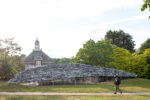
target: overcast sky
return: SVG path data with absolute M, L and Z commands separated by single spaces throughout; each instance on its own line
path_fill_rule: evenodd
M 78 50 L 82 47 L 84 43 L 90 39 L 97 41 L 103 38 L 107 31 L 111 29 L 112 30 L 117 30 L 121 29 L 125 32 L 130 34 L 135 42 L 137 48 L 145 41 L 150 37 L 150 19 L 147 18 L 150 14 L 148 11 L 142 12 L 140 10 L 144 0 L 0 0 L 0 38 L 9 38 L 14 37 L 16 42 L 23 48 L 22 53 L 27 55 L 33 51 L 34 47 L 34 42 L 38 36 L 42 50 L 51 57 L 54 58 L 70 57 L 75 56 Z

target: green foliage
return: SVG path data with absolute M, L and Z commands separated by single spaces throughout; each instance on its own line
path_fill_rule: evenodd
M 14 68 L 13 69 L 13 64 L 14 64 L 11 59 L 7 54 L 0 54 L 1 57 L 0 62 L 0 79 L 5 79 L 6 80 L 12 77 L 15 73 L 16 72 Z
M 69 63 L 70 62 L 70 58 L 56 58 L 52 59 L 54 63 Z
M 54 92 L 71 93 L 108 93 L 112 92 L 113 93 L 115 89 L 115 87 L 113 81 L 105 82 L 100 82 L 99 84 L 87 85 L 62 85 L 46 86 L 27 86 L 15 84 L 13 85 L 9 85 L 5 82 L 4 81 L 0 81 L 0 92 Z M 134 78 L 136 79 L 130 79 L 122 80 L 120 88 L 124 91 L 122 92 L 132 92 L 130 93 L 137 92 L 150 92 L 150 80 L 146 79 L 138 78 Z
M 75 63 L 81 63 L 88 64 L 92 65 L 101 66 L 109 67 L 109 61 L 110 63 L 112 59 L 111 58 L 112 52 L 113 54 L 113 48 L 116 47 L 112 45 L 111 42 L 112 41 L 106 40 L 101 40 L 95 43 L 95 41 L 90 39 L 90 40 L 87 41 L 83 46 L 83 48 L 80 48 L 78 52 L 74 58 L 73 57 L 71 61 Z
M 137 74 L 139 78 L 140 77 L 145 78 L 150 78 L 150 54 L 149 49 L 145 50 L 147 48 L 149 48 L 149 41 L 143 44 L 143 45 L 140 50 L 144 53 L 138 54 L 140 53 L 135 54 L 137 53 L 132 54 L 129 50 L 115 46 L 113 44 L 122 45 L 124 44 L 124 47 L 130 48 L 128 47 L 133 47 L 134 42 L 132 41 L 132 37 L 125 33 L 121 31 L 119 32 L 114 31 L 114 32 L 109 31 L 106 36 L 106 39 L 95 42 L 95 41 L 90 39 L 90 40 L 86 42 L 83 46 L 83 48 L 80 48 L 78 52 L 75 57 L 74 57 L 70 60 L 75 63 L 80 63 L 94 65 L 98 66 L 111 67 L 115 68 L 119 70 L 122 70 Z M 121 42 L 123 37 L 128 40 L 124 40 L 124 42 Z M 125 46 L 126 42 L 129 45 Z M 107 40 L 107 39 L 111 39 L 112 40 Z M 130 40 L 130 44 L 129 42 Z M 114 43 L 112 44 L 110 43 Z M 133 52 L 133 49 L 132 50 Z
M 81 95 L 76 96 L 74 95 L 67 95 L 63 96 L 65 95 L 50 96 L 44 95 L 46 96 L 39 96 L 41 95 L 33 96 L 34 95 L 30 96 L 8 96 L 2 95 L 4 96 L 0 96 L 0 100 L 149 100 L 150 96 L 149 95 L 145 96 L 139 95 L 120 95 L 122 96 L 118 95 L 102 95 L 98 96 L 97 94 L 97 96 L 93 95 L 89 96 L 90 95 L 83 95 L 85 96 Z
M 146 56 L 146 59 L 145 60 L 148 66 L 145 68 L 145 73 L 146 71 L 145 75 L 147 79 L 148 77 L 150 80 L 150 49 L 145 49 L 144 54 L 142 54 Z
M 130 51 L 130 52 L 134 52 L 135 51 L 134 48 L 135 45 L 133 39 L 132 41 L 132 36 L 127 33 L 126 34 L 123 30 L 115 31 L 117 30 L 112 31 L 110 30 L 106 33 L 105 38 L 106 39 L 112 40 L 112 44 L 113 44 L 119 47 L 124 48 Z
M 148 71 L 147 73 L 149 65 L 149 63 L 148 65 L 146 61 L 147 55 L 148 54 L 140 54 L 138 55 L 133 55 L 133 60 L 131 64 L 132 71 L 130 72 L 133 72 L 137 74 L 139 76 L 137 77 L 149 78 L 147 77 L 148 75 Z
M 12 63 L 14 63 L 14 67 L 16 71 L 19 71 L 24 69 L 25 65 L 23 61 L 23 60 L 25 57 L 25 55 L 21 54 L 22 55 L 17 55 L 11 56 Z
M 68 58 L 62 58 L 58 61 L 61 63 L 66 62 L 64 63 L 69 62 L 70 62 L 70 59 Z
M 102 41 L 98 41 L 96 44 L 97 55 L 98 59 L 97 57 L 98 60 L 99 66 L 111 67 L 110 66 L 109 64 L 112 60 L 113 49 L 117 46 L 112 45 L 110 40 L 100 40 Z
M 146 59 L 142 59 L 145 60 L 148 65 L 150 65 L 150 39 L 148 39 L 141 45 L 142 46 L 138 49 L 137 54 L 142 54 L 146 56 Z M 148 68 L 147 66 L 145 70 L 147 71 L 147 75 L 146 73 L 147 76 L 146 77 L 150 79 L 150 66 L 148 66 Z
M 147 8 L 150 12 L 150 0 L 143 0 L 144 2 L 144 4 L 142 6 L 141 11 L 145 11 Z M 150 19 L 150 16 L 149 17 Z
M 81 63 L 93 65 L 97 65 L 98 64 L 97 60 L 96 49 L 95 51 L 96 46 L 95 41 L 90 39 L 90 40 L 87 41 L 86 44 L 83 45 L 83 48 L 80 48 L 76 55 L 76 57 L 72 58 L 72 60 L 71 61 L 75 63 Z
M 142 54 L 146 48 L 147 49 L 150 48 L 150 39 L 147 39 L 141 46 L 138 50 L 137 53 Z
M 2 40 L 1 38 L 0 43 L 0 79 L 8 80 L 9 79 L 13 77 L 16 72 L 17 71 L 18 71 L 23 68 L 24 68 L 23 57 L 24 56 L 20 55 L 19 56 L 21 49 L 18 45 L 18 44 L 13 41 L 13 39 L 8 39 Z
M 93 40 L 88 40 L 83 46 L 83 48 L 80 48 L 76 55 L 76 56 L 71 59 L 71 62 L 78 63 L 88 64 L 92 65 L 108 67 L 116 68 L 117 69 L 126 71 L 137 74 L 139 76 L 137 77 L 148 78 L 150 79 L 150 49 L 147 48 L 150 48 L 150 39 L 143 43 L 137 52 L 134 53 L 134 41 L 132 40 L 132 36 L 131 36 L 128 34 L 123 32 L 122 30 L 118 31 L 113 31 L 109 30 L 105 36 L 105 40 L 101 40 L 96 42 Z
M 143 0 L 144 2 L 144 4 L 142 6 L 141 11 L 143 11 L 148 8 L 149 8 L 150 11 L 150 0 Z
M 149 54 L 148 50 L 145 51 L 144 54 L 131 54 L 128 50 L 121 48 L 117 47 L 119 48 L 114 49 L 112 59 L 113 57 L 113 62 L 110 63 L 113 67 L 117 69 L 126 71 L 134 73 L 138 75 L 138 77 L 149 78 L 149 74 L 150 68 L 149 70 L 150 65 L 147 62 L 147 58 Z
M 110 63 L 114 68 L 121 70 L 127 71 L 131 69 L 129 67 L 131 66 L 128 66 L 131 61 L 132 57 L 132 54 L 127 50 L 126 49 L 117 47 L 117 49 L 116 47 L 113 51 L 112 59 L 114 60 Z

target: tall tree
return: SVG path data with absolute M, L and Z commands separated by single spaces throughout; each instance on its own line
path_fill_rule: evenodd
M 0 55 L 1 56 L 0 59 L 0 79 L 6 80 L 12 78 L 10 77 L 14 77 L 13 76 L 16 72 L 14 65 L 14 61 L 13 63 L 12 60 L 9 55 L 8 57 L 8 54 L 4 53 L 6 54 L 2 53 Z
M 94 40 L 90 40 L 86 42 L 83 46 L 83 48 L 80 48 L 77 54 L 76 55 L 71 61 L 77 63 L 81 63 L 93 65 L 100 66 L 109 67 L 109 62 L 111 62 L 112 58 L 111 60 L 111 56 L 113 52 L 112 52 L 114 47 L 109 40 L 101 40 L 95 43 L 95 41 Z
M 143 50 L 150 48 L 150 38 L 146 40 L 141 46 L 138 50 L 137 52 L 140 54 L 141 54 L 145 51 Z
M 9 38 L 11 39 L 0 39 L 0 79 L 10 79 L 12 76 L 13 78 L 13 76 L 17 70 L 18 67 L 21 67 L 21 65 L 24 66 L 23 63 L 22 57 L 20 55 L 21 48 L 19 47 L 17 43 L 15 43 L 13 38 Z
M 114 31 L 110 30 L 106 33 L 105 38 L 105 39 L 109 39 L 112 40 L 112 44 L 117 45 L 119 47 L 129 50 L 130 52 L 134 52 L 135 51 L 134 48 L 135 45 L 133 39 L 132 41 L 132 36 L 127 33 L 126 33 L 122 30 L 116 31 L 115 29 Z
M 95 45 L 95 41 L 90 39 L 91 40 L 88 40 L 84 45 L 83 43 L 83 48 L 80 48 L 75 57 L 73 57 L 71 61 L 75 63 L 80 63 L 93 65 L 97 65 L 98 63 L 97 62 L 96 55 L 97 57 L 96 52 Z

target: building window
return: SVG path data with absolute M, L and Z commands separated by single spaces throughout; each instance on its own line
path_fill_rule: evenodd
M 36 65 L 41 66 L 41 61 L 36 61 Z

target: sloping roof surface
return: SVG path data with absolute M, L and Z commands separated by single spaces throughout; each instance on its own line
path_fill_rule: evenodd
M 28 56 L 25 58 L 24 62 L 31 62 L 35 60 L 33 59 L 37 56 L 38 56 L 42 57 L 43 61 L 50 61 L 52 59 L 50 57 L 46 55 L 43 51 L 39 50 L 41 51 L 34 51 L 36 50 L 32 51 L 32 53 Z
M 114 77 L 112 76 L 117 75 L 121 77 L 137 77 L 137 75 L 127 72 L 119 70 L 108 68 L 103 67 L 99 67 L 83 64 L 66 63 L 62 63 L 60 64 L 52 64 L 46 67 L 40 67 L 28 70 L 26 70 L 22 71 L 17 74 L 16 75 L 13 79 L 12 79 L 7 83 L 13 83 L 30 82 L 38 82 L 48 80 L 54 80 L 52 81 L 59 80 L 66 80 L 78 77 L 102 77 Z

